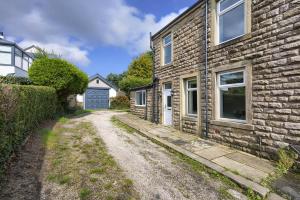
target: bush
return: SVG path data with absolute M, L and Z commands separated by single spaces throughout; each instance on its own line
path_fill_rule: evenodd
M 0 83 L 5 84 L 11 84 L 26 85 L 31 85 L 32 83 L 33 82 L 29 79 L 25 77 L 21 77 L 9 76 L 0 76 Z
M 45 58 L 36 59 L 33 63 L 29 70 L 29 76 L 35 85 L 45 86 L 49 86 L 55 88 L 58 98 L 60 104 L 65 108 L 67 108 L 67 99 L 69 95 L 76 94 L 82 94 L 85 90 L 88 84 L 88 79 L 87 75 L 72 64 L 64 60 L 57 58 L 52 59 L 44 57 Z
M 52 88 L 47 87 L 31 86 L 12 85 L 0 84 L 0 173 L 3 169 L 4 164 L 11 154 L 16 147 L 22 143 L 30 131 L 37 126 L 39 122 L 46 119 L 53 118 L 56 112 L 56 106 L 57 100 L 55 90 Z
M 130 105 L 130 102 L 127 96 L 119 96 L 111 98 L 111 106 L 110 104 L 111 109 L 129 109 Z
M 130 89 L 138 87 L 147 85 L 151 83 L 152 81 L 152 79 L 150 78 L 143 78 L 130 76 L 122 79 L 119 84 L 122 91 L 127 92 L 125 93 L 129 96 Z

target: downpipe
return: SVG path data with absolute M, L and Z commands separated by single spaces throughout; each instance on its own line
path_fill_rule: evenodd
M 204 134 L 207 139 L 208 137 L 208 0 L 205 0 L 205 130 Z

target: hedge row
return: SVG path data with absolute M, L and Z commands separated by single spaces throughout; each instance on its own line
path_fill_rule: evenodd
M 24 77 L 6 76 L 0 76 L 0 83 L 5 84 L 11 84 L 26 85 L 32 85 L 32 81 L 28 78 Z
M 33 128 L 37 127 L 39 122 L 46 119 L 52 118 L 55 116 L 57 99 L 55 89 L 48 87 L 17 85 L 12 85 L 0 84 L 0 173 L 6 161 L 9 157 L 15 148 L 22 143 L 28 134 Z

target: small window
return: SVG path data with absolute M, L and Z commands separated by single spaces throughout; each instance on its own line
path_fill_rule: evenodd
M 220 118 L 223 119 L 228 119 L 232 120 L 245 121 L 246 119 L 246 106 L 245 83 L 245 71 L 236 71 L 232 72 L 227 72 L 218 74 L 219 106 L 220 114 Z
M 136 91 L 135 96 L 135 101 L 137 106 L 145 106 L 146 102 L 146 91 L 144 90 L 142 91 Z
M 97 78 L 96 83 L 99 84 L 99 80 Z
M 163 54 L 164 62 L 163 60 L 164 65 L 170 64 L 172 61 L 172 38 L 171 34 L 169 35 L 164 38 L 163 39 Z
M 197 80 L 195 79 L 191 79 L 193 80 L 187 80 L 186 83 L 186 97 L 187 111 L 187 115 L 197 115 L 197 108 L 198 110 L 197 103 L 198 103 L 197 98 Z
M 219 43 L 222 43 L 233 39 L 241 36 L 245 34 L 245 0 L 221 0 L 218 2 L 217 11 L 218 35 L 218 39 Z

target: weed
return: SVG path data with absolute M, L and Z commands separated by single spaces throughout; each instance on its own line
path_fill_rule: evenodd
M 60 117 L 62 118 L 59 118 L 58 122 L 59 122 L 63 124 L 67 123 L 69 120 L 69 119 L 65 117 Z
M 81 200 L 84 200 L 88 198 L 92 192 L 92 191 L 86 188 L 82 188 L 79 193 L 79 196 Z
M 124 123 L 119 120 L 114 116 L 111 118 L 111 121 L 113 124 L 121 129 L 122 129 L 129 133 L 133 133 L 137 131 L 136 130 Z
M 90 174 L 103 174 L 104 173 L 106 169 L 104 168 L 95 168 L 90 170 Z
M 255 193 L 252 189 L 248 188 L 247 192 L 246 196 L 247 195 L 248 200 L 262 200 L 262 197 Z
M 277 179 L 281 177 L 287 173 L 289 169 L 293 166 L 294 163 L 296 158 L 295 154 L 291 151 L 283 149 L 280 149 L 278 152 L 278 157 L 279 157 L 274 173 L 271 174 L 267 177 L 260 183 L 265 186 L 271 188 L 272 183 Z

